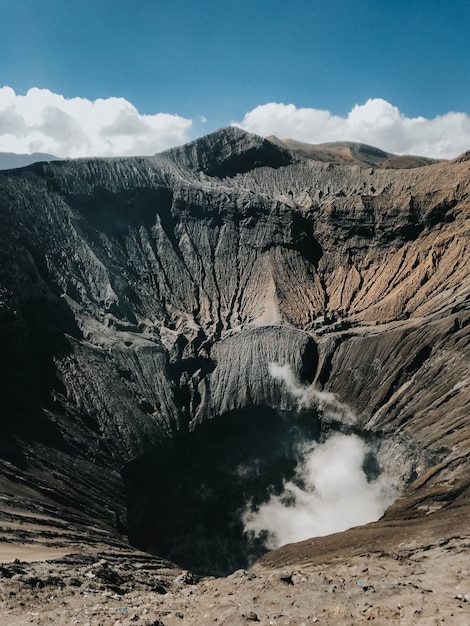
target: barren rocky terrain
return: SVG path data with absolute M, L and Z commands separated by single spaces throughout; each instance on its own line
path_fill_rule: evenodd
M 358 623 L 465 624 L 469 622 L 468 582 L 470 421 L 469 272 L 470 152 L 450 162 L 426 164 L 380 160 L 376 166 L 350 157 L 365 152 L 356 147 L 329 160 L 231 128 L 153 157 L 43 163 L 0 173 L 0 564 L 0 613 L 5 624 L 248 624 Z M 299 445 L 326 439 L 335 432 L 357 435 L 370 449 L 370 477 L 386 473 L 397 485 L 397 499 L 378 521 L 343 532 L 291 544 L 270 552 L 245 535 L 240 513 L 248 500 L 260 504 L 294 475 Z M 289 370 L 295 382 L 290 385 L 269 373 L 273 363 Z

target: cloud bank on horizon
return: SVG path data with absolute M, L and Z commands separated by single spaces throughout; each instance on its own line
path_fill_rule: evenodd
M 32 88 L 24 95 L 18 95 L 11 87 L 2 87 L 0 91 L 0 152 L 26 153 L 45 152 L 61 157 L 116 156 L 149 155 L 186 142 L 190 140 L 193 120 L 178 115 L 158 112 L 150 115 L 141 114 L 135 106 L 123 98 L 113 98 L 90 100 L 81 97 L 67 98 L 46 89 Z M 422 117 L 409 118 L 386 100 L 374 98 L 363 104 L 356 104 L 345 118 L 327 111 L 313 108 L 299 108 L 294 105 L 272 102 L 258 106 L 246 113 L 241 121 L 233 123 L 246 130 L 264 136 L 275 135 L 281 138 L 290 138 L 309 143 L 319 143 L 335 141 L 355 141 L 370 144 L 387 151 L 399 154 L 412 154 L 438 158 L 452 158 L 470 148 L 470 116 L 465 113 L 451 112 L 429 119 Z
M 46 89 L 32 88 L 24 95 L 18 95 L 9 87 L 2 87 L 0 91 L 0 151 L 18 153 L 46 152 L 62 157 L 113 156 L 148 155 L 188 141 L 192 121 L 181 116 L 162 113 L 143 115 L 129 102 L 123 98 L 98 99 L 93 101 L 79 97 L 67 99 Z
M 309 143 L 319 143 L 337 141 L 350 141 L 366 143 L 390 152 L 400 154 L 410 154 L 438 158 L 453 158 L 470 148 L 470 115 L 452 111 L 429 120 L 423 117 L 408 118 L 397 108 L 382 98 L 374 98 L 361 105 L 356 104 L 346 117 L 335 116 L 326 110 L 310 108 L 298 108 L 292 104 L 270 103 L 258 106 L 247 113 L 237 125 L 246 130 L 264 136 L 275 135 L 281 138 L 289 138 Z

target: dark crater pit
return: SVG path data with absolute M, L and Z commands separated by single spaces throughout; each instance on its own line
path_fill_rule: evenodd
M 224 576 L 238 569 L 247 568 L 266 551 L 263 535 L 255 537 L 245 532 L 241 516 L 247 506 L 256 507 L 282 492 L 285 482 L 294 478 L 299 458 L 299 450 L 303 443 L 319 441 L 332 432 L 331 425 L 323 423 L 320 415 L 311 409 L 300 413 L 253 407 L 221 416 L 199 425 L 193 432 L 179 432 L 148 453 L 125 466 L 122 472 L 128 495 L 128 531 L 131 544 L 143 550 L 164 557 L 197 574 Z M 364 471 L 370 480 L 376 478 L 381 469 L 372 451 L 364 461 Z

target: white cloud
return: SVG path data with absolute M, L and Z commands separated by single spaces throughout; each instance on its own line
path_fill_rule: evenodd
M 2 87 L 0 91 L 0 151 L 18 153 L 47 152 L 62 157 L 148 155 L 188 141 L 192 121 L 176 115 L 161 113 L 143 115 L 129 102 L 122 98 L 99 99 L 92 101 L 79 97 L 67 99 L 46 89 L 31 88 L 25 95 L 18 95 L 9 87 Z
M 437 158 L 452 158 L 470 148 L 470 116 L 464 113 L 450 112 L 432 119 L 422 117 L 408 118 L 398 108 L 381 98 L 374 98 L 361 105 L 356 104 L 346 117 L 336 116 L 325 110 L 310 108 L 298 108 L 292 104 L 270 103 L 258 106 L 245 114 L 244 119 L 236 125 L 246 130 L 263 136 L 274 135 L 283 138 L 290 138 L 309 143 L 318 143 L 336 141 L 353 141 L 366 143 L 397 154 L 412 154 Z
M 147 155 L 184 143 L 190 139 L 192 120 L 168 113 L 142 114 L 129 102 L 123 98 L 98 99 L 93 101 L 81 97 L 67 98 L 46 89 L 32 88 L 24 95 L 18 95 L 11 87 L 2 87 L 0 91 L 0 152 L 28 153 L 35 152 L 48 152 L 61 157 Z M 367 143 L 398 154 L 412 154 L 442 158 L 452 158 L 470 148 L 470 116 L 464 113 L 450 112 L 432 119 L 421 117 L 409 118 L 387 101 L 377 98 L 354 106 L 346 117 L 337 116 L 324 109 L 298 108 L 294 104 L 267 103 L 247 112 L 238 126 L 263 136 L 274 134 L 283 138 L 287 137 L 310 143 L 347 140 Z M 199 123 L 207 123 L 206 118 L 202 116 Z

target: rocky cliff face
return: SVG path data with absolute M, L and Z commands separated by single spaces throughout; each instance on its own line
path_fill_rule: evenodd
M 469 261 L 470 155 L 452 161 L 408 169 L 388 169 L 316 161 L 233 127 L 154 157 L 44 163 L 0 174 L 0 352 L 2 412 L 0 436 L 4 492 L 20 493 L 33 507 L 46 499 L 58 520 L 65 510 L 79 512 L 76 528 L 92 519 L 108 532 L 128 533 L 135 544 L 173 556 L 172 549 L 155 539 L 166 532 L 181 502 L 164 509 L 170 501 L 191 472 L 220 473 L 220 486 L 208 485 L 211 520 L 221 491 L 229 488 L 234 466 L 258 455 L 243 433 L 270 440 L 258 457 L 274 485 L 276 468 L 283 464 L 292 472 L 292 456 L 284 443 L 296 437 L 315 438 L 324 428 L 352 429 L 373 442 L 381 464 L 399 477 L 404 493 L 389 513 L 390 519 L 448 519 L 468 506 L 469 402 Z M 269 374 L 269 363 L 289 365 L 298 385 L 318 399 L 303 407 L 287 385 Z M 216 450 L 226 429 L 234 435 L 238 452 L 231 457 L 230 439 L 223 443 L 224 459 Z M 314 393 L 327 391 L 336 411 L 333 421 Z M 189 515 L 179 532 L 187 541 L 195 519 Z M 247 489 L 245 482 L 233 498 L 234 516 Z M 186 460 L 201 455 L 193 465 Z

